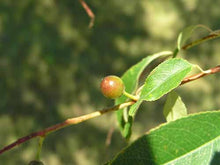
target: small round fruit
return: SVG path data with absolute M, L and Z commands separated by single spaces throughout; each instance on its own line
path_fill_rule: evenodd
M 111 75 L 106 77 L 105 77 L 102 81 L 100 85 L 101 90 L 104 96 L 108 98 L 114 99 L 119 97 L 123 94 L 124 88 L 124 84 L 122 80 L 119 77 Z
M 34 160 L 30 162 L 29 163 L 28 165 L 45 165 L 40 161 Z

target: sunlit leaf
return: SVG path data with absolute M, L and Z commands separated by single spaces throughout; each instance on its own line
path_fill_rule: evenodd
M 184 60 L 180 59 L 171 59 L 162 63 L 155 68 L 150 74 L 147 78 L 145 83 L 141 91 L 140 99 L 133 105 L 131 107 L 128 114 L 129 123 L 125 123 L 126 128 L 123 132 L 123 136 L 127 139 L 129 139 L 131 135 L 132 130 L 132 126 L 133 120 L 136 114 L 139 107 L 143 100 L 149 101 L 153 101 L 158 99 L 170 91 L 178 86 L 186 75 L 190 72 L 192 67 L 191 64 Z
M 137 140 L 129 146 L 120 152 L 109 164 L 116 165 L 132 165 L 136 164 L 141 165 L 151 164 L 182 165 L 188 164 L 199 165 L 218 164 L 220 148 L 220 111 L 211 111 L 213 112 L 208 112 L 197 114 L 192 115 L 164 124 L 157 128 L 151 131 Z
M 140 62 L 134 65 L 124 73 L 122 77 L 121 77 L 125 85 L 125 88 L 128 93 L 134 93 L 137 88 L 139 78 L 141 74 L 148 64 L 154 60 L 160 57 L 165 57 L 173 54 L 169 51 L 164 51 L 162 52 L 148 56 L 140 61 Z M 123 116 L 123 109 L 117 111 L 117 116 L 119 124 L 120 129 L 123 133 L 124 129 L 124 127 L 126 122 L 128 122 L 124 120 L 129 117 L 127 116 Z M 116 98 L 115 104 L 119 104 L 125 102 L 127 99 L 127 97 L 123 96 L 117 99 Z
M 142 99 L 148 101 L 153 101 L 158 99 L 170 91 L 178 86 L 186 75 L 191 71 L 192 65 L 185 60 L 181 59 L 179 59 L 173 58 L 175 59 L 170 59 L 162 63 L 152 71 L 146 80 L 143 88 L 141 94 L 140 99 Z
M 168 94 L 167 98 L 163 111 L 163 113 L 167 121 L 172 121 L 178 119 L 187 115 L 187 110 L 184 103 L 183 102 L 181 98 L 176 92 L 173 91 Z

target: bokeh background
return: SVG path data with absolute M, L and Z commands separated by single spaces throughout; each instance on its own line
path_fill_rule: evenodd
M 220 29 L 220 1 L 216 0 L 209 1 L 205 0 L 161 0 L 157 1 L 149 0 L 111 0 L 107 1 L 99 0 L 90 0 L 86 1 L 96 15 L 95 23 L 92 29 L 88 29 L 89 18 L 78 0 L 0 0 L 0 148 L 27 134 L 60 122 L 68 118 L 85 114 L 113 105 L 113 101 L 108 100 L 101 95 L 99 88 L 100 81 L 105 75 L 114 74 L 120 76 L 131 66 L 147 55 L 165 50 L 174 50 L 178 34 L 184 27 L 197 24 L 203 24 L 213 29 Z M 115 114 L 112 113 L 50 134 L 45 140 L 41 156 L 43 162 L 47 165 L 91 165 L 102 164 L 113 157 L 121 149 L 127 145 L 117 128 Z M 191 113 L 216 109 L 220 109 L 220 74 L 215 74 L 182 86 L 177 90 Z M 144 103 L 138 113 L 134 123 L 133 140 L 152 128 L 165 121 L 162 113 L 165 97 L 156 102 Z M 220 64 L 220 40 L 216 39 L 193 48 L 188 51 L 179 53 L 190 62 L 200 65 L 204 70 Z M 5 165 L 26 164 L 35 158 L 36 151 L 38 144 L 38 139 L 34 139 L 0 155 L 0 163 Z M 208 33 L 201 29 L 192 36 L 193 40 Z M 110 143 L 107 147 L 106 140 L 108 132 L 114 129 Z M 147 75 L 151 69 L 157 65 L 156 61 L 152 66 L 148 67 L 143 77 Z

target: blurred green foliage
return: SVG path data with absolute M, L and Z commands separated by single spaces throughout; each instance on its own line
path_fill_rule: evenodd
M 170 1 L 134 0 L 86 1 L 96 15 L 95 25 L 92 29 L 88 29 L 89 18 L 79 2 L 74 0 L 21 0 L 17 1 L 9 0 L 0 0 L 0 148 L 22 136 L 34 131 L 39 130 L 62 121 L 69 117 L 79 116 L 114 104 L 102 96 L 99 90 L 99 84 L 103 76 L 110 74 L 121 75 L 132 65 L 147 55 L 164 50 L 174 50 L 178 33 L 186 26 L 197 24 L 203 24 L 213 29 L 220 29 L 220 1 L 192 0 Z M 99 118 L 55 132 L 47 137 L 43 146 L 42 161 L 46 164 L 60 165 L 81 164 L 85 165 L 100 164 L 105 162 L 126 145 L 118 130 L 114 132 L 110 146 L 105 145 L 106 137 L 109 129 L 116 126 L 114 113 Z M 216 109 L 220 107 L 220 76 L 216 74 L 185 85 L 178 90 L 188 109 L 193 112 Z M 198 64 L 205 70 L 220 63 L 220 53 L 219 40 L 215 40 L 200 45 L 186 52 L 181 52 L 181 55 L 191 62 Z M 138 114 L 134 126 L 134 134 L 133 139 L 158 124 L 165 121 L 162 115 L 162 109 L 164 98 L 156 102 L 145 103 Z M 0 164 L 25 164 L 34 159 L 37 147 L 37 138 L 0 155 Z M 201 36 L 203 31 L 197 35 L 193 35 L 195 38 Z M 147 73 L 153 68 L 148 68 Z

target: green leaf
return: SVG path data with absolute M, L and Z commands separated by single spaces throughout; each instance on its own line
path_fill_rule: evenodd
M 140 62 L 134 65 L 124 73 L 122 77 L 121 77 L 125 85 L 125 90 L 129 93 L 134 93 L 137 88 L 139 78 L 141 74 L 148 64 L 154 60 L 160 57 L 172 55 L 172 52 L 170 51 L 162 51 L 164 52 L 157 53 L 150 56 L 148 56 L 140 61 Z M 128 118 L 128 116 L 123 116 L 123 109 L 117 111 L 117 116 L 121 132 L 123 132 L 126 121 L 126 118 Z M 126 101 L 128 97 L 122 96 L 120 98 L 116 99 L 115 104 L 120 104 Z
M 171 59 L 162 63 L 155 68 L 150 74 L 147 78 L 145 83 L 141 91 L 140 99 L 134 104 L 131 107 L 129 111 L 128 116 L 129 121 L 124 123 L 123 132 L 123 136 L 128 140 L 131 136 L 133 120 L 136 114 L 139 107 L 143 100 L 152 101 L 158 99 L 179 85 L 184 77 L 191 71 L 192 66 L 187 61 L 180 59 Z
M 204 25 L 198 24 L 200 25 L 194 25 L 187 27 L 181 31 L 179 35 L 178 34 L 177 44 L 177 48 L 174 50 L 173 57 L 176 57 L 178 53 L 182 48 L 185 44 L 188 39 L 192 36 L 193 31 L 200 27 L 201 27 L 209 31 L 209 32 L 211 31 L 213 31 Z
M 211 111 L 192 115 L 164 124 L 157 128 L 150 131 L 149 134 L 144 135 L 129 146 L 121 151 L 109 164 L 116 165 L 135 165 L 133 164 L 143 165 L 150 164 L 154 165 L 159 164 L 174 165 L 198 165 L 219 164 L 218 160 L 220 149 L 220 111 Z
M 187 115 L 187 110 L 184 103 L 182 102 L 181 97 L 175 92 L 173 91 L 168 94 L 167 98 L 163 111 L 163 113 L 165 117 L 168 122 L 171 121 L 178 119 Z
M 179 51 L 185 43 L 192 35 L 193 31 L 200 27 L 209 31 L 209 32 L 213 31 L 204 25 L 198 24 L 199 25 L 194 25 L 187 27 L 184 29 L 183 30 L 179 35 L 177 41 L 177 47 Z
M 141 104 L 142 102 L 142 100 L 138 100 L 137 102 L 130 107 L 129 111 L 128 120 L 125 124 L 123 132 L 123 136 L 124 138 L 125 136 L 126 140 L 130 140 L 129 139 L 132 133 L 132 126 L 134 118 L 134 117 L 136 113 L 135 113 Z
M 123 132 L 123 136 L 128 142 L 132 133 L 132 128 L 133 120 L 132 116 L 128 116 L 128 120 L 125 124 Z
M 140 99 L 142 99 L 148 101 L 153 101 L 158 99 L 173 89 L 180 85 L 181 82 L 186 75 L 191 71 L 192 65 L 185 60 L 181 59 L 179 59 L 173 58 L 175 59 L 171 59 L 167 60 L 156 67 L 150 74 L 147 78 L 145 82 L 144 86 L 141 92 Z
M 179 35 L 177 41 L 177 47 L 180 51 L 181 48 L 185 43 L 191 36 L 194 30 L 200 26 L 197 25 L 194 25 L 190 26 L 184 29 L 183 30 Z

